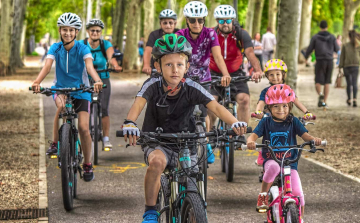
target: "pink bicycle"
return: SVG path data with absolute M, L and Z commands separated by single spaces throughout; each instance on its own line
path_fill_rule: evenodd
M 264 144 L 256 144 L 257 151 L 263 148 L 267 148 L 269 151 L 273 160 L 274 160 L 280 165 L 282 170 L 275 180 L 269 191 L 269 209 L 265 212 L 267 212 L 267 221 L 264 223 L 301 223 L 301 212 L 300 197 L 292 194 L 291 175 L 291 169 L 290 164 L 298 162 L 301 156 L 303 150 L 313 153 L 317 152 L 318 150 L 324 152 L 324 149 L 316 149 L 314 141 L 305 142 L 301 145 L 279 146 L 270 146 L 270 141 L 266 140 Z M 299 152 L 296 158 L 292 160 L 284 159 L 289 151 L 298 149 Z M 280 160 L 277 158 L 273 150 L 276 149 L 281 149 L 283 148 L 288 148 L 288 149 Z M 321 142 L 321 146 L 326 146 L 327 142 L 326 140 Z M 242 145 L 242 150 L 247 150 L 247 145 Z M 310 146 L 310 150 L 305 149 L 303 148 L 308 145 Z

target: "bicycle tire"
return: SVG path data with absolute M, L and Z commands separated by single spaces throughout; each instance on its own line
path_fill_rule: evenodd
M 208 223 L 206 209 L 204 203 L 204 202 L 200 195 L 196 193 L 187 193 L 183 201 L 183 203 L 181 209 L 181 223 Z
M 288 210 L 286 214 L 285 219 L 286 223 L 298 223 L 299 221 L 299 215 L 298 208 L 295 203 L 290 203 L 286 205 L 286 209 Z
M 169 197 L 167 196 L 169 193 L 168 181 L 167 180 L 165 176 L 166 175 L 161 175 L 160 182 L 160 188 L 157 201 L 158 207 L 159 207 L 159 211 L 164 207 L 169 205 Z M 158 221 L 160 223 L 168 223 L 170 222 L 169 213 L 170 211 L 168 210 L 164 212 L 159 216 Z
M 94 165 L 98 165 L 98 150 L 99 133 L 98 124 L 98 105 L 97 103 L 93 103 L 92 106 L 91 115 L 93 130 L 93 149 L 94 147 L 93 159 Z
M 221 170 L 224 174 L 226 170 L 225 169 L 225 146 L 223 142 L 220 142 L 219 150 L 220 150 L 221 167 Z M 221 121 L 220 126 L 223 126 L 223 122 L 221 120 L 220 123 Z
M 71 154 L 71 146 L 75 144 L 70 141 L 72 140 L 71 133 L 71 128 L 70 124 L 66 123 L 61 127 L 61 139 L 60 143 L 61 163 L 61 173 L 62 187 L 63 201 L 64 207 L 66 211 L 71 211 L 73 208 L 73 183 L 74 178 L 73 161 L 73 157 Z
M 228 182 L 232 182 L 233 181 L 234 171 L 234 152 L 235 148 L 234 147 L 234 143 L 229 143 L 228 150 L 225 145 L 225 149 L 226 153 L 225 158 L 225 165 L 226 179 Z M 227 125 L 225 125 L 225 129 L 231 129 L 231 126 Z M 233 110 L 232 109 L 228 109 L 228 111 L 232 114 L 233 114 Z
M 73 192 L 73 198 L 77 198 L 77 173 L 74 173 L 74 178 L 73 189 L 74 187 Z
M 204 187 L 205 199 L 206 201 L 207 189 L 207 170 L 208 166 L 207 157 L 207 150 L 203 144 L 205 140 L 206 139 L 199 139 L 200 144 L 198 146 L 198 160 L 200 161 L 199 166 L 199 170 L 204 176 Z M 202 124 L 198 124 L 197 126 L 196 124 L 196 132 L 205 132 L 204 128 Z

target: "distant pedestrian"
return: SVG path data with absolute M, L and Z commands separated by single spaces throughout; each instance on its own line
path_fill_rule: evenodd
M 48 48 L 47 43 L 43 43 L 42 45 L 44 49 L 44 54 L 41 60 L 42 63 L 46 57 L 48 52 Z
M 263 56 L 263 60 L 265 63 L 269 60 L 272 59 L 272 56 L 274 52 L 274 48 L 277 43 L 275 35 L 272 32 L 271 28 L 269 27 L 268 26 L 267 31 L 262 37 Z
M 336 40 L 339 47 L 341 49 L 342 46 L 341 35 L 338 35 Z M 337 59 L 336 66 L 339 66 L 341 51 L 340 49 L 337 53 Z
M 358 85 L 357 87 L 358 79 L 359 68 L 360 56 L 360 34 L 353 30 L 349 31 L 349 37 L 350 41 L 342 46 L 339 66 L 340 73 L 342 67 L 343 69 L 347 84 L 346 90 L 348 98 L 346 102 L 351 107 L 351 101 L 353 102 L 353 107 L 357 107 L 357 95 Z M 353 92 L 353 99 L 351 100 L 351 87 Z
M 315 82 L 316 90 L 319 96 L 318 107 L 326 107 L 327 98 L 328 98 L 333 68 L 333 52 L 337 53 L 340 49 L 338 45 L 335 37 L 327 31 L 328 27 L 328 23 L 324 20 L 320 22 L 320 27 L 321 31 L 314 35 L 311 39 L 310 44 L 305 54 L 305 60 L 309 57 L 313 50 L 315 50 L 316 63 L 315 68 Z M 324 84 L 324 90 L 321 89 Z
M 140 62 L 141 64 L 143 60 L 144 48 L 144 37 L 141 37 L 140 41 L 138 43 L 138 51 L 140 58 Z
M 263 69 L 263 65 L 262 60 L 263 60 L 262 56 L 263 52 L 263 49 L 261 41 L 261 37 L 260 33 L 256 33 L 253 40 L 252 40 L 254 47 L 254 53 L 255 55 L 259 60 L 262 71 Z

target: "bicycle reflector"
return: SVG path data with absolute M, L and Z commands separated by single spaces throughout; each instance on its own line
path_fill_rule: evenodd
M 268 211 L 265 209 L 259 209 L 258 212 L 260 213 L 264 213 Z
M 51 155 L 50 157 L 51 159 L 55 159 L 58 158 L 57 155 Z
M 108 147 L 106 147 L 105 146 L 104 151 L 109 152 L 107 151 L 111 151 L 112 150 Z

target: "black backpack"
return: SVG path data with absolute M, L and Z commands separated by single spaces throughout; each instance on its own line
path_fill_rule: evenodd
M 100 41 L 100 49 L 103 55 L 107 62 L 107 60 L 108 60 L 104 44 L 104 42 L 101 38 L 99 41 Z M 87 45 L 88 41 L 88 38 L 85 38 L 84 40 L 84 44 Z M 91 50 L 91 52 L 95 52 L 99 50 Z

